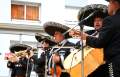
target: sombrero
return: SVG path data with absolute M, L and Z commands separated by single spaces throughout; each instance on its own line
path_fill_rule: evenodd
M 117 1 L 120 3 L 120 0 L 114 0 Z M 111 0 L 104 0 L 109 2 Z
M 87 17 L 88 16 L 92 13 L 95 12 L 91 17 L 87 19 L 84 25 L 89 26 L 93 26 L 93 21 L 95 17 L 99 17 L 104 18 L 107 16 L 108 16 L 107 10 L 107 6 L 102 4 L 91 4 L 93 5 L 88 5 L 84 7 L 80 8 L 80 10 L 78 14 L 78 20 L 80 21 Z
M 62 24 L 55 22 L 47 22 L 43 25 L 44 27 L 45 32 L 52 36 L 54 36 L 54 33 L 57 31 L 63 33 L 70 29 L 70 28 Z M 70 38 L 69 33 L 67 33 L 63 36 L 65 36 L 65 38 L 69 38 L 69 36 Z
M 49 43 L 50 46 L 53 46 L 57 44 L 53 41 L 47 36 L 42 35 L 40 34 L 36 34 L 35 37 L 38 42 L 45 42 Z
M 11 51 L 9 52 L 15 53 L 13 52 L 17 52 L 28 49 L 28 48 L 32 48 L 33 47 L 23 44 L 15 44 L 11 46 L 10 46 L 9 50 Z

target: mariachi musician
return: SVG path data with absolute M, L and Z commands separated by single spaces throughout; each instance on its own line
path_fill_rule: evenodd
M 111 16 L 106 17 L 103 22 L 103 26 L 99 31 L 99 36 L 97 37 L 91 36 L 85 33 L 82 33 L 81 39 L 86 40 L 86 45 L 88 45 L 92 47 L 101 48 L 105 49 L 104 50 L 104 59 L 106 63 L 107 65 L 108 63 L 108 67 L 105 68 L 109 68 L 109 76 L 107 77 L 120 77 L 120 58 L 119 60 L 120 56 L 120 20 L 119 22 L 120 18 L 120 0 L 106 0 L 109 1 L 108 10 L 108 14 Z M 104 76 L 105 75 L 101 76 L 104 77 Z
M 28 57 L 27 56 L 30 51 L 24 51 L 27 50 L 29 47 L 31 50 L 31 47 L 27 45 L 23 44 L 17 44 L 10 46 L 10 52 L 13 53 L 10 58 L 9 56 L 8 59 L 7 67 L 11 69 L 11 77 L 30 77 L 31 70 L 32 68 L 32 60 L 28 60 Z
M 62 34 L 65 32 L 70 29 L 69 28 L 69 27 L 66 26 L 56 22 L 47 22 L 44 24 L 44 28 L 45 32 L 46 32 L 50 35 L 54 37 L 54 41 L 57 43 L 57 47 L 59 48 L 53 48 L 55 47 L 51 48 L 54 50 L 51 51 L 52 57 L 52 64 L 54 64 L 54 66 L 57 66 L 61 68 L 61 69 L 61 73 L 56 73 L 58 75 L 56 77 L 70 77 L 70 76 L 67 72 L 63 71 L 62 70 L 64 70 L 63 63 L 64 59 L 69 55 L 70 51 L 71 48 L 63 48 L 66 46 L 70 47 L 74 46 L 74 44 L 68 41 L 68 40 L 66 39 L 70 37 L 68 33 L 64 35 Z M 54 69 L 54 72 L 53 73 L 54 75 L 51 76 L 55 77 L 53 76 L 55 75 L 55 72 L 59 72 L 59 70 L 56 70 Z M 51 67 L 54 68 L 56 68 L 57 69 L 56 67 Z
M 57 44 L 45 36 L 37 34 L 35 37 L 37 41 L 38 41 L 40 45 L 38 47 L 39 51 L 38 49 L 38 54 L 36 58 L 36 56 L 32 56 L 32 57 L 34 61 L 35 67 L 35 71 L 38 75 L 38 77 L 44 77 L 49 75 L 47 74 L 49 74 L 47 70 L 48 69 L 47 65 L 48 67 L 48 60 L 50 55 L 49 54 L 50 51 L 52 47 L 53 46 Z M 39 54 L 40 53 L 42 54 Z
M 84 8 L 87 10 L 81 11 L 80 9 L 79 16 L 79 20 L 82 20 L 82 17 L 84 19 L 87 15 L 88 14 L 92 13 L 93 11 L 97 11 L 90 17 L 88 18 L 90 19 L 87 19 L 85 24 L 83 25 L 87 25 L 93 27 L 94 27 L 95 30 L 90 30 L 85 32 L 90 35 L 98 37 L 97 36 L 99 35 L 99 31 L 102 26 L 103 22 L 103 19 L 108 16 L 107 11 L 107 6 L 106 5 L 98 4 L 91 4 L 93 5 L 88 5 L 82 8 L 84 9 Z M 109 70 L 105 67 L 108 65 L 104 64 L 100 66 L 96 69 L 96 70 L 89 75 L 87 76 L 90 77 L 102 77 L 104 74 L 104 77 L 108 77 L 109 75 L 107 71 Z M 77 45 L 80 45 L 80 42 L 78 42 Z M 87 7 L 92 7 L 87 9 L 86 9 Z

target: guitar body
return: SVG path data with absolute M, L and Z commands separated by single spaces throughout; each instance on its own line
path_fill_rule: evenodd
M 86 77 L 96 69 L 102 64 L 104 63 L 103 58 L 103 49 L 102 48 L 100 49 L 96 48 L 92 48 L 88 47 L 90 48 L 85 47 L 84 50 L 84 76 Z M 82 77 L 81 72 L 81 59 L 82 61 L 81 56 L 81 51 L 78 52 L 78 50 L 74 50 L 74 52 L 73 50 L 69 56 L 68 54 L 68 56 L 65 60 L 63 65 L 65 69 L 66 69 L 69 74 L 70 72 L 71 77 Z

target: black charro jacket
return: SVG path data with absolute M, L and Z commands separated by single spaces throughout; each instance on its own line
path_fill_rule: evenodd
M 115 15 L 111 16 L 105 18 L 103 22 L 103 26 L 100 30 L 99 33 L 99 37 L 97 38 L 90 36 L 88 36 L 86 40 L 86 44 L 92 47 L 97 48 L 104 48 L 104 60 L 105 58 L 106 62 L 119 61 L 119 62 L 117 63 L 120 63 L 120 60 L 119 60 L 120 56 L 120 10 L 118 10 Z

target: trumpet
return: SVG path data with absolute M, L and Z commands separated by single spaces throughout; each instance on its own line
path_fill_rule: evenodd
M 15 52 L 15 55 L 18 57 L 20 57 L 28 55 L 27 51 L 25 50 L 23 51 Z
M 10 62 L 15 62 L 19 60 L 19 58 L 25 57 L 28 58 L 32 57 L 34 55 L 34 51 L 38 50 L 36 49 L 32 49 L 28 50 L 23 50 L 18 52 L 12 53 L 7 53 L 7 55 L 5 55 L 5 60 L 12 61 Z

